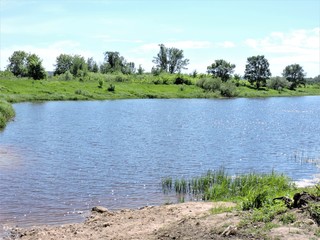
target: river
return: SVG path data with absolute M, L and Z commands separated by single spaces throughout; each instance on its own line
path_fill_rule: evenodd
M 97 205 L 102 205 L 110 209 L 129 208 L 138 208 L 146 205 L 163 204 L 170 199 L 162 193 L 161 179 L 165 177 L 192 177 L 222 167 L 231 175 L 253 172 L 269 172 L 273 170 L 286 174 L 294 180 L 303 183 L 316 181 L 319 173 L 320 155 L 320 97 L 303 97 L 246 99 L 162 99 L 99 101 L 24 103 L 14 104 L 16 118 L 0 134 L 0 222 L 3 228 L 18 225 L 24 227 L 41 224 L 61 224 L 71 222 L 82 221 L 91 207 Z

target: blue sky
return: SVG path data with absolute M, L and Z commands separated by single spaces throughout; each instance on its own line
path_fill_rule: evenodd
M 134 61 L 137 67 L 140 63 L 147 72 L 153 65 L 152 60 L 159 50 L 158 44 L 162 43 L 169 47 L 176 47 L 182 49 L 186 58 L 191 59 L 186 73 L 195 70 L 199 72 L 206 72 L 206 68 L 217 59 L 224 59 L 236 65 L 235 73 L 243 75 L 247 58 L 256 55 L 264 55 L 269 60 L 272 76 L 280 75 L 285 66 L 295 63 L 302 65 L 309 78 L 320 74 L 320 1 L 316 0 L 210 0 L 138 0 L 90 0 L 0 0 L 0 39 L 1 57 L 0 67 L 3 71 L 8 63 L 8 58 L 16 49 L 36 54 L 43 60 L 43 64 L 47 71 L 54 70 L 55 59 L 61 53 L 82 55 L 86 58 L 92 57 L 99 63 L 103 62 L 103 52 L 108 51 L 117 51 L 129 61 Z

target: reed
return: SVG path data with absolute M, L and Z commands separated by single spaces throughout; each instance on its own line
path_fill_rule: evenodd
M 174 188 L 172 188 L 172 180 L 170 177 L 170 182 L 166 182 L 162 184 L 165 193 L 169 193 L 173 191 L 180 197 L 182 195 L 187 195 L 205 200 L 224 201 L 226 200 L 231 201 L 240 201 L 243 210 L 262 207 L 263 205 L 272 203 L 272 199 L 278 196 L 286 195 L 295 189 L 295 186 L 288 177 L 282 174 L 279 174 L 273 171 L 268 174 L 264 174 L 250 173 L 245 175 L 231 176 L 228 175 L 223 168 L 213 171 L 209 171 L 205 174 L 199 177 L 195 177 L 187 180 L 183 178 L 174 180 Z

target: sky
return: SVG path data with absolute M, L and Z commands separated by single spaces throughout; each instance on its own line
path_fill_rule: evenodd
M 269 62 L 272 76 L 280 76 L 284 68 L 288 65 L 297 63 L 302 66 L 308 77 L 314 77 L 320 74 L 320 1 L 315 0 L 186 0 L 0 0 L 0 69 L 4 71 L 8 64 L 8 59 L 14 51 L 22 50 L 31 53 L 37 54 L 43 61 L 43 65 L 47 71 L 55 70 L 56 58 L 61 54 L 77 54 L 86 58 L 93 57 L 97 63 L 103 63 L 105 51 L 116 51 L 128 61 L 133 61 L 137 67 L 141 64 L 146 71 L 150 71 L 154 65 L 152 61 L 159 51 L 159 44 L 163 44 L 167 47 L 175 47 L 183 50 L 184 56 L 190 60 L 189 68 L 184 72 L 190 73 L 194 71 L 205 73 L 208 66 L 218 59 L 223 59 L 236 65 L 235 73 L 243 76 L 248 56 L 264 55 Z

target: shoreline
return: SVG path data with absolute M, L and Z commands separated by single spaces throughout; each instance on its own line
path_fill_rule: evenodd
M 58 226 L 39 226 L 28 228 L 12 228 L 10 235 L 4 236 L 4 240 L 11 240 L 15 239 L 30 240 L 74 239 L 81 240 L 89 239 L 93 240 L 104 239 L 122 240 L 131 239 L 161 239 L 165 240 L 170 239 L 230 239 L 265 239 L 266 236 L 272 239 L 297 239 L 302 240 L 313 239 L 318 233 L 318 225 L 303 212 L 295 210 L 288 210 L 290 214 L 295 214 L 298 218 L 291 224 L 281 223 L 281 215 L 273 220 L 274 224 L 272 228 L 265 228 L 263 224 L 257 225 L 253 222 L 247 222 L 249 212 L 241 211 L 237 210 L 235 203 L 229 202 L 188 202 L 168 205 L 142 207 L 136 210 L 128 209 L 124 209 L 117 211 L 110 211 L 103 207 L 99 207 L 93 208 L 90 214 L 84 222 L 80 223 L 67 224 Z

